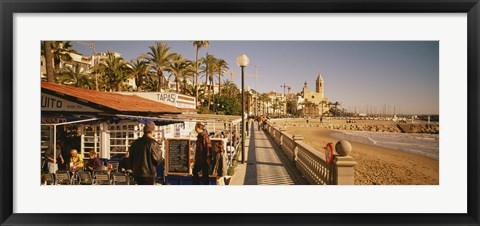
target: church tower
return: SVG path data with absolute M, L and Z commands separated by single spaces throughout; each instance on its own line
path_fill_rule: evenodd
M 320 98 L 324 99 L 324 82 L 323 78 L 321 74 L 319 74 L 316 81 L 316 93 L 319 93 L 320 94 Z
M 306 97 L 309 93 L 308 89 L 307 82 L 305 81 L 303 89 L 303 95 L 305 99 L 305 95 Z

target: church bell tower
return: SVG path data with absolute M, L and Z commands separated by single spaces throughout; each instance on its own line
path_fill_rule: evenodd
M 319 93 L 321 98 L 323 99 L 324 97 L 324 82 L 323 78 L 321 74 L 319 74 L 316 81 L 316 93 Z

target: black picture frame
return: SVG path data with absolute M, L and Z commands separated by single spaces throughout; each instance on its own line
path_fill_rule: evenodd
M 213 0 L 145 0 L 141 1 L 129 0 L 70 1 L 62 0 L 0 0 L 1 16 L 1 40 L 0 44 L 1 56 L 0 66 L 1 102 L 0 116 L 1 120 L 0 152 L 1 170 L 0 183 L 1 191 L 0 196 L 1 204 L 0 221 L 2 225 L 65 225 L 69 224 L 84 225 L 197 225 L 231 224 L 240 225 L 271 225 L 275 224 L 290 225 L 373 225 L 395 224 L 400 225 L 479 225 L 479 186 L 479 157 L 478 153 L 479 107 L 478 101 L 479 91 L 479 22 L 480 6 L 478 0 L 366 0 L 305 0 L 301 1 L 289 0 L 256 0 L 252 1 L 232 0 L 227 1 Z M 83 13 L 157 13 L 161 12 L 176 13 L 468 13 L 468 39 L 468 152 L 467 164 L 468 170 L 468 213 L 464 214 L 25 214 L 13 213 L 13 151 L 13 125 L 13 100 L 13 17 L 15 13 Z

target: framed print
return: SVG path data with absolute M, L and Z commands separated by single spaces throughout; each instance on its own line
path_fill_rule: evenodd
M 129 1 L 0 1 L 2 18 L 1 57 L 1 178 L 1 225 L 95 224 L 158 225 L 234 224 L 239 225 L 327 225 L 388 224 L 411 225 L 478 225 L 478 100 L 479 0 L 383 1 L 277 1 Z M 228 186 L 185 186 L 193 184 Z

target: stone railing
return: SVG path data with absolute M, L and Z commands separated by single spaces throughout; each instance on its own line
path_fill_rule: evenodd
M 340 141 L 334 146 L 338 153 L 335 153 L 333 163 L 327 164 L 325 157 L 320 152 L 303 141 L 303 136 L 288 134 L 284 128 L 275 127 L 275 125 L 267 124 L 265 130 L 273 139 L 275 143 L 279 146 L 286 155 L 289 160 L 293 161 L 297 169 L 301 172 L 303 176 L 310 184 L 319 185 L 350 185 L 354 184 L 354 166 L 357 164 L 353 157 L 348 155 L 351 150 L 351 144 L 347 141 Z

